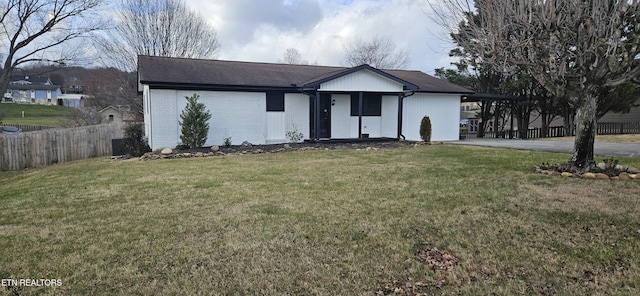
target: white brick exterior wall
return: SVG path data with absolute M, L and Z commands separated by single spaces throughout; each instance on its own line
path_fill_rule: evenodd
M 447 141 L 459 139 L 460 105 L 460 95 L 450 94 L 433 94 L 417 93 L 412 96 L 405 98 L 403 105 L 403 134 L 407 140 L 417 141 L 421 141 L 419 130 L 420 124 L 422 119 L 425 115 L 429 116 L 432 124 L 432 141 Z
M 196 93 L 200 96 L 199 102 L 203 103 L 212 115 L 208 137 L 205 146 L 220 145 L 224 144 L 224 139 L 230 137 L 232 144 L 236 145 L 246 141 L 255 144 L 278 143 L 286 142 L 285 133 L 295 125 L 298 130 L 303 133 L 305 139 L 309 139 L 309 96 L 298 94 L 285 94 L 285 112 L 266 112 L 266 94 L 262 92 L 183 91 L 150 89 L 145 85 L 143 98 L 145 117 L 145 129 L 152 149 L 167 147 L 172 148 L 180 144 L 180 132 L 179 117 L 186 104 L 185 96 L 190 96 Z
M 303 134 L 303 139 L 310 139 L 310 101 L 309 96 L 301 94 L 289 93 L 291 94 L 285 94 L 285 133 L 288 131 L 294 131 L 294 129 Z M 286 138 L 287 142 L 290 140 Z
M 381 92 L 402 92 L 403 88 L 403 85 L 373 72 L 368 70 L 364 70 L 349 74 L 321 84 L 319 91 L 358 91 Z

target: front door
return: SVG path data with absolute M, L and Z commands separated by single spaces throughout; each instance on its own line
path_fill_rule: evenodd
M 327 138 L 327 139 L 331 137 L 331 94 L 320 94 L 319 107 L 319 115 L 318 128 L 319 132 L 318 134 L 318 138 Z

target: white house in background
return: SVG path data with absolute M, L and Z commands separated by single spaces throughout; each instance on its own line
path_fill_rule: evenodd
M 294 131 L 302 133 L 304 140 L 315 141 L 333 140 L 394 139 L 420 140 L 419 127 L 421 120 L 425 115 L 430 117 L 433 129 L 432 140 L 439 141 L 455 140 L 459 139 L 460 103 L 461 95 L 472 91 L 418 71 L 394 70 L 381 70 L 365 65 L 352 68 L 260 63 L 139 56 L 138 61 L 138 87 L 143 96 L 145 131 L 152 149 L 177 146 L 180 141 L 179 117 L 186 104 L 186 97 L 196 93 L 212 115 L 208 137 L 206 145 L 221 145 L 227 137 L 234 143 L 249 142 L 255 144 L 288 143 L 287 132 Z
M 58 85 L 53 85 L 49 77 L 29 76 L 11 76 L 9 83 L 7 86 L 7 91 L 3 96 L 2 100 L 5 102 L 15 102 L 25 104 L 56 105 L 57 98 L 61 93 L 61 87 Z

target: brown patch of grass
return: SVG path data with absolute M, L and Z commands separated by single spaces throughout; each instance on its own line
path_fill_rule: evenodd
M 573 180 L 566 182 L 560 182 L 550 181 L 543 186 L 532 184 L 520 184 L 519 192 L 526 193 L 520 196 L 525 200 L 535 200 L 539 209 L 547 211 L 555 211 L 559 210 L 568 211 L 575 213 L 589 213 L 600 212 L 609 215 L 620 215 L 631 216 L 635 218 L 640 218 L 640 197 L 638 199 L 637 184 L 626 184 L 622 182 L 595 180 Z M 628 183 L 638 183 L 633 180 Z M 561 178 L 556 176 L 548 178 Z

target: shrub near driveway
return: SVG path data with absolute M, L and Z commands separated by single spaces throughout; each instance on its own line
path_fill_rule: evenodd
M 618 182 L 548 177 L 528 171 L 533 164 L 566 160 L 567 154 L 558 154 L 443 145 L 373 150 L 321 150 L 154 161 L 92 159 L 17 173 L 0 173 L 3 189 L 0 193 L 0 278 L 57 278 L 63 282 L 61 287 L 3 287 L 0 293 L 41 294 L 270 294 L 363 295 L 412 293 L 435 294 L 634 294 L 638 292 L 640 235 L 640 182 Z M 640 168 L 640 159 L 631 159 L 624 162 Z

